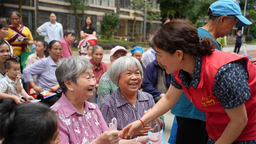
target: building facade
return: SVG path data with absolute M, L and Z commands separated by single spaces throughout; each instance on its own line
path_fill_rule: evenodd
M 22 0 L 22 20 L 23 24 L 29 28 L 34 35 L 36 34 L 36 30 L 40 25 L 49 20 L 49 14 L 53 11 L 57 17 L 57 21 L 61 23 L 64 29 L 70 28 L 76 30 L 78 34 L 80 32 L 77 28 L 77 21 L 75 17 L 72 13 L 69 3 L 64 0 Z M 89 7 L 87 11 L 86 10 L 84 15 L 79 15 L 81 19 L 81 27 L 85 22 L 85 17 L 88 15 L 92 16 L 92 20 L 98 34 L 100 34 L 100 22 L 105 12 L 112 11 L 116 11 L 117 0 L 88 0 Z M 118 31 L 115 35 L 120 36 L 130 36 L 132 35 L 134 19 L 130 14 L 134 12 L 130 7 L 132 0 L 119 0 L 120 5 L 120 14 L 119 14 L 121 22 Z M 1 0 L 0 7 L 0 16 L 8 17 L 10 12 L 14 11 L 18 11 L 19 5 L 18 6 L 19 0 Z M 144 20 L 143 16 L 137 16 L 136 19 L 134 35 L 141 35 L 143 31 L 143 24 Z M 159 18 L 152 21 L 151 23 L 147 19 L 147 32 L 150 28 L 160 26 L 161 23 Z M 155 0 L 151 0 L 150 4 L 151 4 L 153 10 L 160 13 L 159 6 Z M 142 13 L 142 11 L 134 11 L 137 13 Z

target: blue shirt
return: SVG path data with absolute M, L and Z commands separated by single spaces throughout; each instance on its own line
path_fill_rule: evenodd
M 55 40 L 60 41 L 63 37 L 63 28 L 61 24 L 57 22 L 56 21 L 55 25 L 52 25 L 50 21 L 49 22 L 45 22 L 44 24 L 37 28 L 37 30 L 38 34 L 45 37 L 45 41 L 48 43 L 49 43 L 53 40 Z
M 162 92 L 160 92 L 160 91 L 156 89 L 158 80 L 158 71 L 159 67 L 161 70 L 160 66 L 158 66 L 157 60 L 154 60 L 154 61 L 148 64 L 145 71 L 144 70 L 144 75 L 142 84 L 143 90 L 144 91 L 149 93 L 154 97 L 158 96 L 162 94 Z M 167 89 L 169 88 L 171 79 L 170 75 L 165 72 L 166 85 Z
M 52 56 L 48 56 L 47 58 L 40 59 L 40 60 L 36 62 L 31 65 L 30 65 L 23 70 L 23 73 L 25 82 L 31 82 L 33 81 L 33 77 L 31 76 L 37 75 L 37 86 L 41 87 L 44 90 L 50 89 L 53 85 L 54 86 L 58 84 L 55 74 L 55 71 L 57 67 L 57 66 L 51 57 Z M 61 91 L 61 89 L 58 89 L 57 92 L 60 93 Z
M 213 42 L 217 44 L 218 46 L 216 49 L 221 51 L 221 46 L 214 38 L 208 31 L 200 27 L 197 29 L 198 33 L 198 37 L 203 39 L 204 37 L 207 38 L 211 38 Z
M 236 43 L 242 43 L 242 39 L 243 35 L 242 33 L 241 36 L 239 36 L 237 35 L 236 39 Z

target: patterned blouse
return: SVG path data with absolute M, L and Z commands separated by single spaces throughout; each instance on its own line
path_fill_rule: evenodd
M 249 77 L 246 67 L 245 61 L 244 60 L 240 60 L 238 61 L 232 62 L 225 65 L 220 68 L 217 73 L 215 77 L 215 83 L 213 89 L 213 93 L 215 94 L 221 105 L 224 109 L 232 109 L 238 107 L 250 98 L 250 89 L 249 85 L 247 81 Z M 194 74 L 192 79 L 190 78 L 188 73 L 182 70 L 180 72 L 178 77 L 182 77 L 182 82 L 181 82 L 186 88 L 190 88 L 191 86 L 195 88 L 198 86 L 200 79 L 202 60 L 202 56 L 197 56 L 194 70 Z M 172 77 L 171 84 L 175 87 L 182 90 L 182 86 L 178 84 L 174 77 L 173 73 L 171 76 Z M 256 144 L 256 140 L 251 140 L 253 141 L 244 141 L 234 142 L 231 144 Z M 216 141 L 210 138 L 208 138 L 208 143 L 206 144 L 214 144 Z
M 105 120 L 107 124 L 111 123 L 112 118 L 116 117 L 117 121 L 117 130 L 121 130 L 130 123 L 131 123 L 137 120 L 143 116 L 145 112 L 146 111 L 152 108 L 155 104 L 154 100 L 152 95 L 146 92 L 141 92 L 143 91 L 138 90 L 137 94 L 138 94 L 136 105 L 134 106 L 128 102 L 126 98 L 121 94 L 120 89 L 118 89 L 102 104 L 101 109 L 101 111 Z M 165 124 L 161 117 L 160 117 L 162 124 L 162 128 L 164 128 Z
M 98 101 L 98 106 L 101 107 L 101 106 L 106 99 L 119 87 L 113 83 L 110 79 L 108 71 L 104 73 L 101 78 L 99 83 L 97 91 L 98 98 L 97 101 L 98 99 L 97 103 Z
M 104 132 L 109 130 L 108 126 L 107 126 L 101 113 L 96 104 L 91 103 L 87 101 L 85 101 L 85 106 L 83 114 L 77 111 L 77 109 L 71 104 L 63 92 L 61 97 L 51 108 L 55 111 L 58 118 L 59 131 L 59 135 L 61 139 L 60 143 L 58 144 L 88 144 L 94 140 L 101 134 Z

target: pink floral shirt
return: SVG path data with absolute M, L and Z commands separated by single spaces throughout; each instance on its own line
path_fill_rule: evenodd
M 59 131 L 59 135 L 61 139 L 60 143 L 58 144 L 88 144 L 94 140 L 101 134 L 104 132 L 109 130 L 109 129 L 103 117 L 101 112 L 96 104 L 91 103 L 87 101 L 85 101 L 85 107 L 84 112 L 83 114 L 79 113 L 75 107 L 71 104 L 67 98 L 64 93 L 63 93 L 61 97 L 51 108 L 55 111 L 58 118 Z

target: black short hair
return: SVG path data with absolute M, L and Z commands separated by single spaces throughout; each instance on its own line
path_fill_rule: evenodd
M 60 42 L 56 40 L 52 40 L 49 44 L 48 47 L 51 51 L 52 47 L 52 45 L 57 42 L 60 44 L 61 44 Z M 61 46 L 62 46 L 63 45 L 61 45 Z
M 20 62 L 15 58 L 11 58 L 7 59 L 4 63 L 4 68 L 6 69 L 10 69 L 11 67 L 12 62 L 13 63 L 16 64 L 20 64 Z
M 10 16 L 10 19 L 12 14 L 16 14 L 20 19 L 21 17 L 21 16 L 19 12 L 17 11 L 12 11 L 9 16 Z
M 45 144 L 50 142 L 58 128 L 58 124 L 57 119 L 54 112 L 47 106 L 43 104 L 39 103 L 27 103 L 20 105 L 13 105 L 9 103 L 5 104 L 1 104 L 0 107 L 0 139 L 4 139 L 4 140 L 3 144 Z
M 64 37 L 69 36 L 67 35 L 72 34 L 72 36 L 75 36 L 75 31 L 72 29 L 68 29 L 64 31 Z

